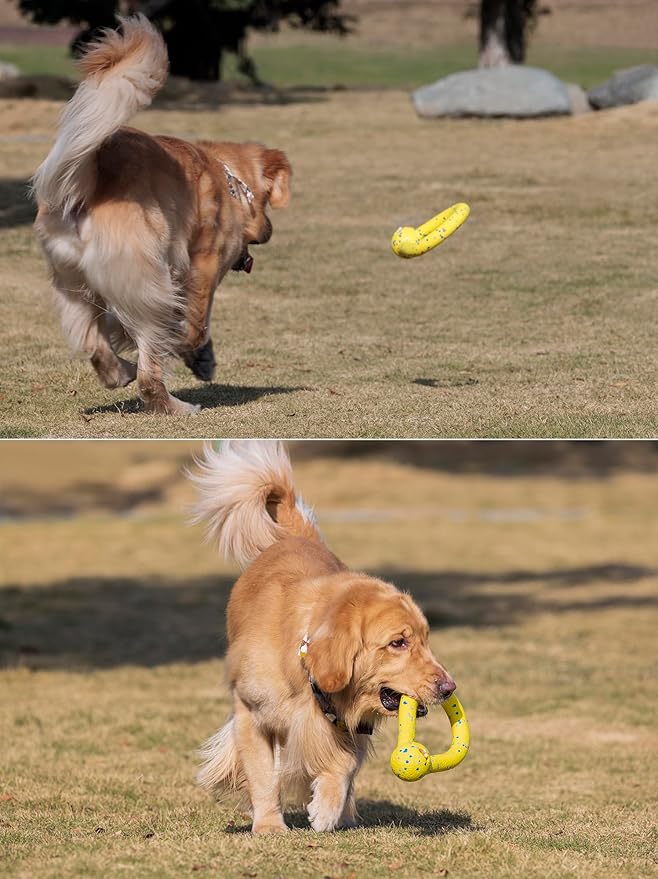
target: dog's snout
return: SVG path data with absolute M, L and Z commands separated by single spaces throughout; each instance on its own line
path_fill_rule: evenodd
M 437 687 L 439 698 L 445 699 L 452 695 L 456 688 L 456 682 L 450 678 L 438 682 L 438 687 Z

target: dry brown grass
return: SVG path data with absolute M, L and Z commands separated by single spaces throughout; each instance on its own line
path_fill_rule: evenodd
M 257 256 L 254 275 L 231 278 L 219 289 L 213 323 L 219 363 L 216 386 L 200 386 L 179 366 L 171 385 L 184 397 L 206 407 L 195 420 L 157 418 L 134 412 L 132 391 L 104 392 L 86 363 L 71 361 L 46 299 L 46 268 L 29 229 L 30 208 L 20 203 L 21 187 L 46 150 L 60 106 L 47 102 L 3 102 L 4 139 L 0 142 L 1 194 L 7 206 L 0 239 L 3 267 L 0 319 L 3 329 L 0 399 L 5 435 L 50 436 L 478 436 L 654 436 L 658 417 L 654 388 L 657 252 L 653 244 L 657 200 L 653 156 L 658 127 L 658 106 L 647 104 L 580 118 L 527 122 L 419 122 L 402 93 L 334 94 L 323 100 L 280 107 L 230 107 L 217 112 L 152 112 L 137 119 L 146 130 L 201 137 L 257 138 L 288 150 L 295 170 L 293 207 L 275 217 L 275 238 Z M 419 221 L 457 200 L 468 200 L 474 212 L 464 229 L 440 250 L 414 262 L 397 261 L 388 248 L 389 233 L 400 223 Z
M 316 504 L 327 540 L 351 564 L 392 577 L 416 596 L 432 620 L 434 647 L 455 675 L 472 724 L 473 752 L 460 769 L 409 787 L 394 779 L 386 765 L 394 729 L 387 728 L 358 786 L 365 826 L 356 832 L 311 835 L 299 813 L 289 816 L 296 828 L 286 839 L 251 839 L 246 815 L 229 804 L 215 805 L 193 787 L 194 748 L 222 719 L 227 709 L 219 637 L 224 604 L 235 572 L 201 544 L 201 532 L 184 526 L 181 513 L 191 494 L 178 475 L 195 444 L 21 444 L 4 444 L 0 480 L 4 500 L 19 497 L 27 518 L 0 526 L 4 564 L 0 576 L 3 775 L 0 784 L 0 836 L 4 875 L 15 877 L 212 875 L 235 876 L 416 876 L 420 870 L 451 877 L 574 877 L 580 879 L 655 877 L 655 854 L 656 686 L 653 670 L 658 574 L 655 505 L 658 477 L 620 472 L 603 479 L 465 475 L 415 469 L 378 460 L 355 461 L 303 460 L 297 468 L 299 487 Z M 446 721 L 434 712 L 422 727 L 423 739 L 438 750 L 445 743 Z M 56 518 L 33 518 L 36 510 L 61 512 Z

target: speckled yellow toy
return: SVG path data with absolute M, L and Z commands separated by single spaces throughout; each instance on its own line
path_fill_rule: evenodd
M 390 764 L 395 775 L 402 780 L 415 781 L 430 773 L 445 771 L 453 768 L 463 761 L 468 752 L 470 741 L 470 731 L 464 711 L 459 701 L 454 695 L 444 701 L 441 705 L 450 719 L 452 732 L 452 745 L 446 752 L 431 756 L 425 747 L 415 740 L 417 706 L 418 702 L 409 696 L 403 695 L 400 700 L 398 716 L 398 740 L 396 748 L 391 755 Z
M 470 214 L 470 207 L 465 203 L 457 203 L 417 228 L 409 227 L 400 227 L 394 232 L 391 242 L 392 251 L 402 258 L 411 258 L 423 254 L 439 245 L 462 225 Z

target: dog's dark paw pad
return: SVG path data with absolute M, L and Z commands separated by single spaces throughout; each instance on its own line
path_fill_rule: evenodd
M 190 352 L 187 352 L 183 357 L 184 362 L 196 377 L 203 381 L 211 381 L 215 373 L 216 363 L 214 356 L 212 340 L 209 340 L 206 344 Z

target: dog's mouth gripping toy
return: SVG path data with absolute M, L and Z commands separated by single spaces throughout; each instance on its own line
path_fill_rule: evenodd
M 415 781 L 430 773 L 446 771 L 460 764 L 468 753 L 470 742 L 470 729 L 462 705 L 454 695 L 444 700 L 441 705 L 451 722 L 452 742 L 449 750 L 432 756 L 425 746 L 415 740 L 417 715 L 422 717 L 417 701 L 409 696 L 401 695 L 398 712 L 398 739 L 396 748 L 391 755 L 390 762 L 393 773 L 399 778 L 406 781 Z
M 380 700 L 384 708 L 389 711 L 399 711 L 400 703 L 403 698 L 409 698 L 389 688 L 384 687 L 380 691 Z M 417 717 L 422 717 L 427 715 L 428 711 L 427 707 L 421 703 L 417 703 L 416 713 Z
M 470 206 L 465 203 L 458 203 L 438 214 L 419 227 L 399 227 L 392 236 L 391 245 L 393 252 L 402 258 L 408 259 L 421 255 L 438 246 L 464 223 L 470 214 Z

